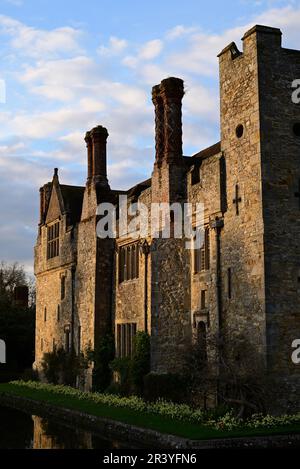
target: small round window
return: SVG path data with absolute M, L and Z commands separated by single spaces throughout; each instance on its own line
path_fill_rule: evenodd
M 239 139 L 240 138 L 242 137 L 244 132 L 244 128 L 242 124 L 239 124 L 236 128 L 236 135 Z
M 293 128 L 293 132 L 295 136 L 300 137 L 300 122 L 296 122 L 298 123 L 294 123 Z

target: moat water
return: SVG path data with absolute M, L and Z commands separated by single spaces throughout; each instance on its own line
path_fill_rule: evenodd
M 92 432 L 72 427 L 72 429 L 53 420 L 35 415 L 30 415 L 24 412 L 10 408 L 0 406 L 0 420 L 1 424 L 0 435 L 0 449 L 119 449 L 129 449 L 136 448 L 136 446 L 115 440 L 108 439 Z

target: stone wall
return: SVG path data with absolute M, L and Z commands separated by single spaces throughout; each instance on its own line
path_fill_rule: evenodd
M 98 190 L 97 185 L 90 183 L 86 186 L 81 220 L 78 226 L 78 252 L 75 282 L 75 331 L 77 331 L 77 340 L 75 332 L 75 345 L 80 339 L 80 348 L 84 353 L 88 348 L 95 350 L 99 342 L 104 335 L 111 332 L 113 271 L 114 259 L 114 240 L 108 239 L 99 239 L 96 232 L 98 219 L 96 212 L 97 206 L 99 202 L 99 193 L 101 193 L 102 201 L 105 202 L 110 196 L 110 191 L 109 187 Z M 87 381 L 87 389 L 91 388 L 91 370 L 89 370 Z
M 117 247 L 115 258 L 114 299 L 114 327 L 117 324 L 133 322 L 137 324 L 137 331 L 145 331 L 147 325 L 147 331 L 150 332 L 151 328 L 151 263 L 149 259 L 141 250 L 142 243 L 146 240 L 151 245 L 150 237 L 138 240 L 139 258 L 139 276 L 135 279 L 119 282 L 119 249 L 123 246 L 131 243 L 135 241 L 129 234 L 127 239 L 121 238 L 117 239 Z M 151 207 L 151 187 L 142 192 L 138 198 L 138 201 L 146 206 L 150 215 Z M 145 324 L 145 297 L 146 293 L 145 284 L 145 278 L 147 270 L 147 324 Z M 146 258 L 147 260 L 147 269 L 146 266 Z M 131 203 L 129 198 L 128 203 Z
M 280 383 L 286 383 L 285 396 L 289 405 L 296 400 L 299 404 L 300 381 L 300 368 L 291 361 L 292 341 L 300 337 L 299 275 L 300 257 L 300 200 L 297 196 L 299 191 L 300 171 L 299 159 L 300 155 L 300 139 L 293 131 L 293 125 L 300 122 L 300 104 L 292 103 L 292 82 L 300 77 L 300 51 L 281 48 L 281 32 L 275 29 L 271 35 L 258 30 L 256 34 L 258 55 L 259 76 L 261 151 L 262 177 L 262 192 L 264 223 L 264 239 L 266 283 L 266 310 L 268 361 L 269 368 L 276 373 Z
M 203 204 L 204 210 L 204 226 L 209 230 L 210 244 L 210 268 L 201 272 L 195 272 L 194 265 L 194 254 L 193 250 L 188 254 L 190 257 L 190 264 L 191 306 L 190 305 L 192 332 L 196 339 L 196 331 L 198 322 L 203 321 L 206 325 L 206 331 L 208 335 L 215 336 L 218 331 L 218 310 L 217 287 L 217 258 L 216 235 L 215 230 L 211 228 L 211 223 L 217 217 L 222 218 L 221 205 L 220 176 L 220 153 L 195 163 L 190 170 L 188 178 L 188 201 L 196 208 L 196 204 Z M 201 301 L 201 290 L 206 291 L 206 303 L 205 308 L 202 308 Z M 199 172 L 200 178 L 199 182 L 192 184 L 192 175 L 195 171 Z
M 249 339 L 256 350 L 261 352 L 261 357 L 264 361 L 265 347 L 265 288 L 263 224 L 261 178 L 261 169 L 259 111 L 258 72 L 256 35 L 252 34 L 245 39 L 243 53 L 238 52 L 234 43 L 220 53 L 220 87 L 221 147 L 226 163 L 226 177 L 227 209 L 224 214 L 224 227 L 221 233 L 221 275 L 222 297 L 222 318 L 224 333 Z M 231 272 L 231 299 L 228 293 L 228 273 Z M 233 347 L 231 342 L 227 347 Z
M 72 270 L 76 264 L 76 254 L 77 232 L 76 227 L 71 227 L 67 225 L 67 214 L 61 214 L 58 199 L 54 193 L 52 209 L 47 218 L 47 223 L 60 219 L 60 255 L 51 259 L 47 259 L 47 225 L 43 224 L 40 229 L 35 249 L 36 300 L 36 324 L 35 367 L 40 371 L 42 357 L 45 352 L 52 352 L 54 346 L 59 347 L 65 346 L 65 327 L 70 327 L 72 322 Z M 65 275 L 65 298 L 61 299 L 61 277 Z

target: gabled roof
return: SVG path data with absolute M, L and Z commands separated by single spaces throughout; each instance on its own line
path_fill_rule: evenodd
M 143 181 L 137 184 L 128 190 L 127 193 L 128 197 L 133 197 L 133 196 L 137 197 L 145 190 L 150 187 L 151 187 L 151 178 L 148 179 Z
M 205 159 L 209 157 L 213 156 L 221 152 L 221 142 L 217 142 L 217 143 L 197 153 L 192 156 L 192 158 L 196 158 Z
M 80 186 L 63 185 L 59 185 L 61 192 L 62 197 L 64 205 L 64 209 L 68 212 L 70 224 L 74 224 L 80 222 L 83 200 L 84 192 L 85 188 Z

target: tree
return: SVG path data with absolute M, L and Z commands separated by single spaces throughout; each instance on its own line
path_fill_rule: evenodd
M 34 297 L 34 286 L 33 282 L 26 274 L 23 267 L 16 263 L 10 264 L 1 261 L 0 266 L 0 338 L 5 341 L 7 349 L 7 365 L 1 365 L 0 371 L 3 379 L 9 379 L 9 376 L 17 376 L 26 368 L 31 367 L 34 359 L 35 321 L 35 306 L 33 300 L 29 307 L 21 307 L 14 304 L 14 289 L 19 286 L 28 286 L 31 292 L 32 298 Z
M 238 417 L 245 417 L 252 413 L 265 412 L 275 392 L 274 382 L 267 372 L 264 357 L 259 347 L 246 336 L 230 330 L 219 335 L 212 335 L 207 338 L 207 348 L 208 358 L 202 359 L 203 355 L 197 343 L 192 346 L 188 356 L 187 369 L 189 375 L 190 389 L 190 394 L 194 403 L 209 406 L 215 403 L 233 408 Z

